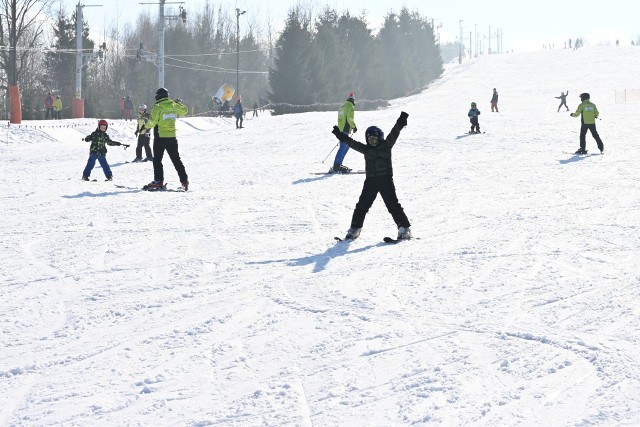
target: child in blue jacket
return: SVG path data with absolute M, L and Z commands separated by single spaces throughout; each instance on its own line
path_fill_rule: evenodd
M 470 134 L 476 134 L 481 133 L 480 131 L 478 117 L 481 113 L 480 112 L 477 108 L 477 104 L 474 102 L 471 103 L 471 108 L 468 113 L 468 117 L 470 118 L 471 126 Z

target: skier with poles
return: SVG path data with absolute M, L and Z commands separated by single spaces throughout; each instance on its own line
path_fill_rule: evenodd
M 354 134 L 358 131 L 354 120 L 355 108 L 354 92 L 350 92 L 347 99 L 338 112 L 338 129 L 344 134 L 348 136 L 352 133 L 352 129 Z M 340 146 L 336 155 L 333 167 L 329 169 L 329 173 L 348 173 L 352 170 L 342 164 L 349 149 L 349 145 L 343 141 L 339 141 Z
M 82 180 L 84 181 L 88 181 L 92 170 L 95 165 L 96 160 L 100 163 L 107 181 L 112 181 L 113 175 L 106 159 L 107 150 L 106 145 L 115 146 L 122 146 L 126 149 L 129 145 L 111 140 L 109 136 L 106 132 L 108 127 L 108 122 L 102 118 L 98 123 L 98 128 L 92 133 L 81 140 L 91 142 L 90 149 L 90 155 L 83 173 Z
M 335 125 L 332 132 L 339 140 L 360 153 L 364 154 L 366 166 L 366 177 L 361 194 L 352 216 L 351 225 L 344 240 L 356 240 L 359 236 L 367 213 L 379 192 L 398 229 L 397 240 L 407 240 L 411 239 L 410 223 L 403 209 L 398 200 L 393 179 L 393 172 L 391 156 L 391 151 L 401 131 L 407 124 L 408 113 L 402 112 L 386 139 L 382 130 L 375 126 L 371 126 L 365 131 L 366 144 L 354 140 L 343 132 Z

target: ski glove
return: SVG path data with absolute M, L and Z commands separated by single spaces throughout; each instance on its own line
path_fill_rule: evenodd
M 336 137 L 338 139 L 341 141 L 342 141 L 342 139 L 345 135 L 342 133 L 338 127 L 339 126 L 334 126 L 332 132 Z
M 397 124 L 401 125 L 403 127 L 407 126 L 407 119 L 409 115 L 405 112 L 401 112 L 400 116 L 397 120 Z
M 353 131 L 354 135 L 357 131 L 357 127 L 354 126 Z

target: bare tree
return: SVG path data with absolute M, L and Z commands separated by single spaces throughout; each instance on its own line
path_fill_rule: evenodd
M 28 60 L 32 48 L 36 47 L 44 30 L 44 20 L 41 19 L 43 12 L 54 0 L 0 0 L 0 45 L 8 46 L 8 50 L 0 50 L 0 69 L 6 73 L 7 79 L 7 87 L 16 86 L 20 75 Z

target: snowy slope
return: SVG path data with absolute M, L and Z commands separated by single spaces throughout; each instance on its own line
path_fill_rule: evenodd
M 0 202 L 0 425 L 391 426 L 403 425 L 508 426 L 640 425 L 640 210 L 636 104 L 614 104 L 614 89 L 637 88 L 640 50 L 629 48 L 587 48 L 485 57 L 451 68 L 423 94 L 395 101 L 386 111 L 356 112 L 357 140 L 372 123 L 388 132 L 402 109 L 411 115 L 394 151 L 395 184 L 417 240 L 389 247 L 380 241 L 396 229 L 381 200 L 374 202 L 360 238 L 351 244 L 332 241 L 347 230 L 364 177 L 310 175 L 330 167 L 320 162 L 336 143 L 330 132 L 336 113 L 317 113 L 248 119 L 239 131 L 230 119 L 188 118 L 179 121 L 180 150 L 193 188 L 187 193 L 146 193 L 138 189 L 153 178 L 151 164 L 126 164 L 135 154 L 113 146 L 108 155 L 116 181 L 104 183 L 99 166 L 92 173 L 98 182 L 80 182 L 89 147 L 79 139 L 95 128 L 95 120 L 32 123 L 0 128 L 0 175 L 4 184 Z M 568 90 L 572 112 L 582 91 L 589 91 L 602 114 L 597 126 L 606 146 L 604 156 L 575 157 L 568 153 L 578 149 L 579 120 L 557 110 L 559 92 Z M 483 135 L 467 136 L 469 102 L 478 102 Z M 114 139 L 133 143 L 133 124 L 115 120 L 108 131 Z M 501 113 L 490 113 L 489 102 L 493 86 L 499 90 Z M 178 186 L 176 171 L 165 156 L 166 182 Z M 362 169 L 362 156 L 350 150 L 345 164 Z M 589 135 L 587 149 L 598 151 Z

